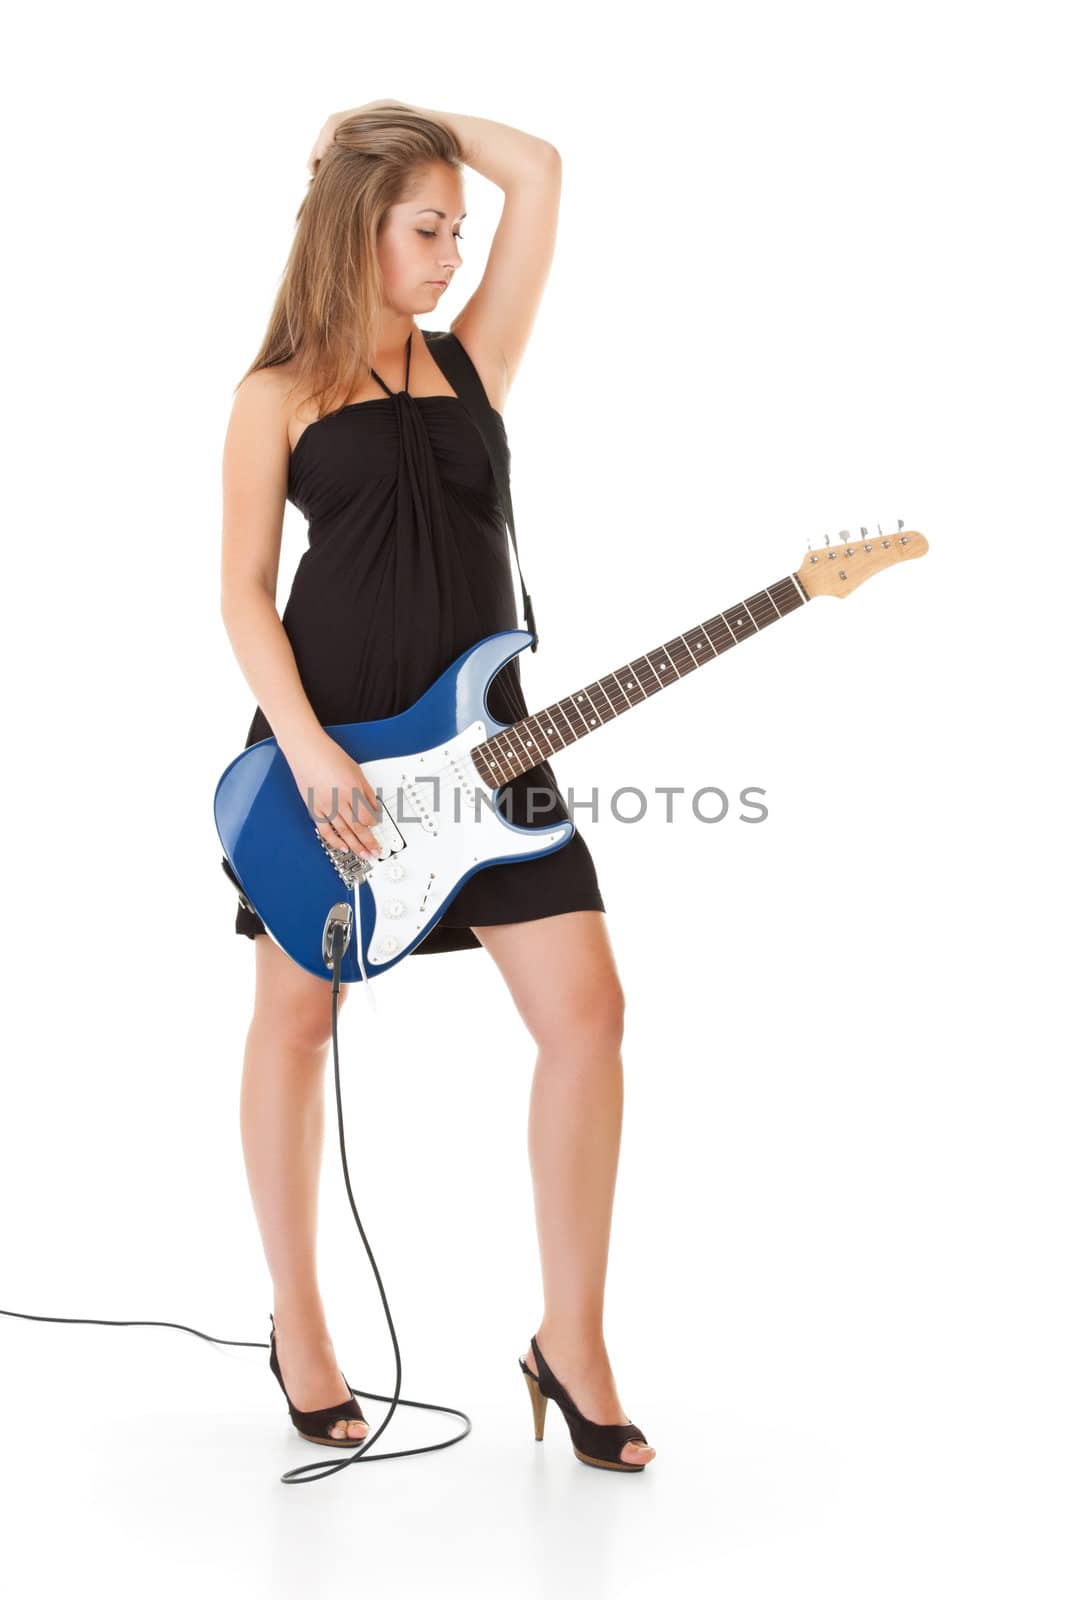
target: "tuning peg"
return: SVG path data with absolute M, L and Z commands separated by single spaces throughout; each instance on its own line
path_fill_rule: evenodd
M 826 534 L 825 539 L 825 544 L 828 546 L 830 543 L 830 536 Z
M 903 520 L 898 518 L 898 531 L 903 530 L 904 524 Z
M 884 537 L 880 524 L 878 524 L 878 532 L 880 537 Z
M 860 531 L 863 538 L 866 539 L 868 536 L 868 531 L 865 527 L 861 526 Z

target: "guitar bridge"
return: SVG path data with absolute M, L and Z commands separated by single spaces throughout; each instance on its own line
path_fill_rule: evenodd
M 382 820 L 370 828 L 379 845 L 381 853 L 377 858 L 364 859 L 357 851 L 331 846 L 316 828 L 316 834 L 322 847 L 342 881 L 349 890 L 354 889 L 367 880 L 377 865 L 405 848 L 405 843 L 383 801 L 381 805 Z

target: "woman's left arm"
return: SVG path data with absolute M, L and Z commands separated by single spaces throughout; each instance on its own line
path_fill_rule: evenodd
M 463 151 L 463 159 L 466 164 L 506 191 L 516 181 L 532 170 L 538 173 L 541 163 L 560 156 L 555 147 L 548 141 L 505 124 L 473 116 L 413 106 L 407 108 L 445 125 L 453 132 Z
M 482 375 L 501 410 L 530 337 L 554 255 L 562 179 L 562 161 L 558 149 L 547 141 L 492 120 L 423 108 L 423 114 L 448 125 L 460 142 L 465 163 L 503 189 L 505 198 L 481 280 L 450 326 Z

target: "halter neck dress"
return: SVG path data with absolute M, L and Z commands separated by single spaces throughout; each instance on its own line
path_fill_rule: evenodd
M 289 458 L 287 497 L 308 519 L 308 546 L 300 559 L 282 617 L 308 701 L 322 725 L 384 718 L 406 711 L 459 655 L 489 633 L 518 627 L 506 523 L 485 444 L 471 415 L 455 393 L 413 396 L 409 390 L 412 334 L 408 336 L 404 388 L 394 393 L 371 368 L 384 396 L 343 406 L 304 427 Z M 577 829 L 566 845 L 540 858 L 484 867 L 464 884 L 413 955 L 482 947 L 471 926 L 526 921 L 574 910 L 605 910 L 589 847 Z M 544 761 L 500 788 L 495 804 L 514 825 L 540 827 L 571 818 L 550 765 Z M 515 657 L 500 670 L 486 693 L 488 709 L 497 720 L 510 725 L 529 714 Z M 266 930 L 258 915 L 239 902 L 234 931 L 252 938 Z M 258 705 L 244 747 L 273 734 Z M 493 423 L 507 439 L 502 416 L 491 409 Z M 543 806 L 546 788 L 555 795 L 551 810 Z

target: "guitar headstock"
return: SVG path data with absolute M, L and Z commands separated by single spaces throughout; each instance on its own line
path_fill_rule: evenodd
M 845 596 L 869 578 L 891 565 L 924 555 L 929 547 L 924 535 L 916 531 L 903 531 L 905 525 L 898 518 L 898 532 L 885 536 L 879 526 L 877 535 L 872 536 L 861 526 L 859 539 L 851 539 L 846 529 L 834 545 L 826 535 L 826 549 L 812 551 L 811 546 L 796 574 L 809 598 L 819 595 Z

